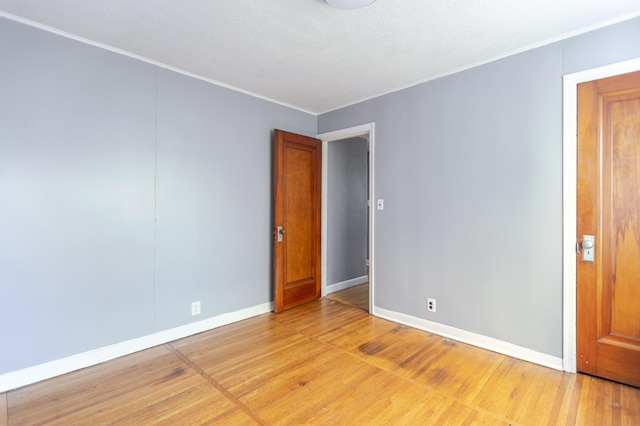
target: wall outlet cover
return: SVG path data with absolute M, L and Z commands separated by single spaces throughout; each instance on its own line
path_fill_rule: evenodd
M 427 298 L 427 311 L 436 313 L 436 299 L 431 298 Z
M 201 302 L 199 301 L 195 301 L 197 302 L 193 302 L 191 306 L 191 315 L 194 316 L 199 315 L 201 312 Z

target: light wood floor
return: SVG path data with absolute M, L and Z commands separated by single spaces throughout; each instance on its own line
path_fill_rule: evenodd
M 326 296 L 329 299 L 351 305 L 358 307 L 368 312 L 369 308 L 369 283 L 364 283 L 347 288 L 330 294 Z
M 589 376 L 569 374 L 514 359 L 370 316 L 361 309 L 326 298 L 279 314 L 266 314 L 150 349 L 60 377 L 0 395 L 0 424 L 17 425 L 48 424 L 72 425 L 127 424 L 136 425 L 159 424 L 177 425 L 188 424 L 312 424 L 369 425 L 386 424 L 433 425 L 449 424 L 604 425 L 640 425 L 640 390 Z

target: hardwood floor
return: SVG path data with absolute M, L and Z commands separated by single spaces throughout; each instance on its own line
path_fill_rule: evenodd
M 4 426 L 6 425 L 8 420 L 7 407 L 7 393 L 0 393 L 0 426 Z
M 331 293 L 326 296 L 329 299 L 358 307 L 368 312 L 369 308 L 369 283 L 364 283 L 335 292 Z
M 430 425 L 451 424 L 640 425 L 640 389 L 578 374 L 569 374 L 510 358 L 371 316 L 359 308 L 325 298 L 279 314 L 267 314 L 216 329 L 0 395 L 0 424 L 16 425 L 183 424 L 409 424 Z

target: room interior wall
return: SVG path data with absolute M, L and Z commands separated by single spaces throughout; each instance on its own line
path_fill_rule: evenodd
M 0 374 L 12 371 L 271 300 L 271 132 L 274 127 L 310 135 L 372 122 L 376 122 L 376 196 L 385 199 L 385 210 L 376 213 L 376 306 L 499 339 L 552 355 L 561 356 L 562 255 L 561 250 L 562 74 L 640 56 L 640 18 L 624 22 L 322 115 L 318 117 L 184 76 L 140 61 L 0 18 L 0 284 L 0 332 L 4 339 L 0 359 Z M 202 301 L 202 316 L 191 318 L 189 306 L 194 299 Z M 437 298 L 438 313 L 426 314 L 425 297 Z
M 272 301 L 271 286 L 272 205 L 271 186 L 272 131 L 275 127 L 309 135 L 317 134 L 317 117 L 192 78 L 119 54 L 0 18 L 0 327 L 3 342 L 0 354 L 0 374 L 14 371 L 226 313 Z M 192 318 L 190 309 L 192 301 L 201 301 L 202 313 Z
M 335 141 L 328 144 L 328 186 L 327 213 L 328 217 L 327 284 L 329 286 L 342 283 L 366 276 L 367 240 L 367 181 L 368 177 L 367 166 L 367 141 L 363 138 L 351 138 L 345 140 Z
M 640 19 L 634 19 L 522 53 L 318 116 L 319 132 L 327 132 L 368 122 L 376 122 L 376 197 L 385 199 L 385 211 L 376 211 L 375 306 L 415 318 L 424 319 L 557 357 L 562 357 L 562 77 L 566 73 L 640 57 Z M 427 297 L 437 299 L 437 313 L 426 312 Z

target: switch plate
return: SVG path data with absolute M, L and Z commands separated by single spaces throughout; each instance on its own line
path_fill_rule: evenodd
M 377 199 L 377 210 L 384 210 L 384 200 L 382 199 Z
M 191 306 L 191 315 L 194 316 L 199 315 L 201 312 L 201 302 L 199 301 L 195 301 L 197 302 L 193 302 Z

